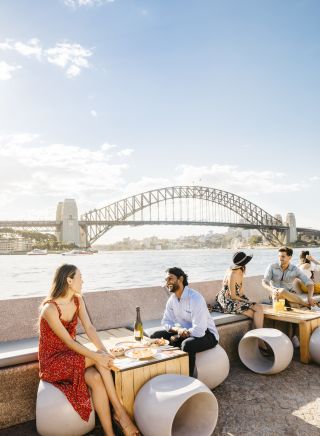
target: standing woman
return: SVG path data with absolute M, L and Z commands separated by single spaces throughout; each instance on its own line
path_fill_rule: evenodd
M 253 319 L 254 328 L 262 328 L 264 317 L 262 305 L 251 302 L 249 300 L 245 295 L 243 289 L 243 280 L 246 269 L 246 265 L 252 258 L 252 256 L 247 255 L 243 252 L 236 252 L 233 257 L 233 264 L 227 272 L 223 281 L 223 287 L 216 297 L 216 303 L 213 309 L 224 313 L 235 314 L 242 314 Z
M 121 427 L 126 436 L 138 435 L 139 431 L 133 423 L 118 399 L 110 369 L 113 362 L 113 356 L 108 353 L 91 322 L 81 295 L 82 280 L 80 271 L 73 265 L 65 264 L 58 268 L 55 274 L 50 294 L 41 305 L 40 322 L 39 353 L 39 371 L 40 379 L 51 383 L 65 394 L 68 400 L 82 419 L 88 421 L 92 409 L 88 387 L 91 389 L 94 408 L 98 415 L 104 431 L 107 436 L 114 436 L 110 407 L 110 401 L 114 411 L 114 419 Z M 79 318 L 87 335 L 97 349 L 97 351 L 90 350 L 76 341 L 76 328 Z

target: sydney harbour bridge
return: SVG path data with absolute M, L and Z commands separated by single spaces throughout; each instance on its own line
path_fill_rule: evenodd
M 87 248 L 113 227 L 123 225 L 137 226 L 146 225 L 194 225 L 232 227 L 250 229 L 257 229 L 270 244 L 274 246 L 295 242 L 299 236 L 304 236 L 315 239 L 320 238 L 320 230 L 296 227 L 294 213 L 288 213 L 286 219 L 282 220 L 280 215 L 273 216 L 257 205 L 244 198 L 229 192 L 209 187 L 197 186 L 173 186 L 148 191 L 122 199 L 99 209 L 95 209 L 81 215 L 79 220 L 77 206 L 74 199 L 67 199 L 57 205 L 56 220 L 50 221 L 43 220 L 13 221 L 0 221 L 0 228 L 29 229 L 41 231 L 54 231 L 59 241 L 72 243 Z

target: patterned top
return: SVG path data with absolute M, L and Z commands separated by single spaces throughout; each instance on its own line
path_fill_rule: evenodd
M 235 293 L 237 297 L 241 297 L 242 301 L 232 299 L 232 295 L 228 285 L 228 281 L 226 279 L 223 284 L 222 290 L 217 294 L 216 298 L 216 302 L 213 307 L 214 311 L 231 314 L 240 314 L 245 311 L 251 308 L 256 302 L 250 302 L 248 298 L 244 295 L 240 295 L 240 291 L 243 283 L 238 284 L 237 282 L 235 285 Z
M 84 378 L 85 370 L 85 356 L 81 355 L 67 347 L 67 346 L 53 331 L 46 320 L 41 317 L 40 322 L 39 353 L 38 351 L 39 365 L 39 375 L 42 380 L 49 382 L 62 391 L 78 414 L 86 421 L 88 421 L 92 410 L 91 402 L 89 392 Z M 53 300 L 46 301 L 48 303 L 54 303 L 58 311 L 60 320 L 69 333 L 73 340 L 75 339 L 80 303 L 78 298 L 74 297 L 76 308 L 73 318 L 70 322 L 66 321 L 61 318 L 61 310 L 58 304 Z

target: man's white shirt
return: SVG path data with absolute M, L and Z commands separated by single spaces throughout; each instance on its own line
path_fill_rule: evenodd
M 180 299 L 177 298 L 175 294 L 171 295 L 167 302 L 163 318 L 161 323 L 168 332 L 174 326 L 179 325 L 189 331 L 191 336 L 196 337 L 203 337 L 207 329 L 214 334 L 215 338 L 219 341 L 219 335 L 213 319 L 209 312 L 204 298 L 200 293 L 186 286 L 184 289 Z

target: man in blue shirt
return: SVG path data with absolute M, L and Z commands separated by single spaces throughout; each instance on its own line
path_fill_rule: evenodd
M 288 300 L 289 302 L 308 307 L 315 311 L 320 311 L 320 308 L 318 307 L 313 299 L 314 285 L 313 281 L 306 276 L 299 268 L 292 264 L 290 262 L 292 258 L 293 250 L 288 247 L 281 247 L 278 251 L 278 255 L 279 263 L 276 263 L 269 265 L 265 273 L 262 283 L 263 287 L 268 290 L 273 298 L 277 299 L 282 298 Z M 294 280 L 298 278 L 304 283 L 308 290 L 308 302 L 305 302 L 296 292 L 294 288 Z
M 215 347 L 218 343 L 219 337 L 214 321 L 209 312 L 204 298 L 200 293 L 188 287 L 188 277 L 181 268 L 174 267 L 167 270 L 166 279 L 166 287 L 172 294 L 167 302 L 161 325 L 165 328 L 154 333 L 151 338 L 163 338 L 169 340 L 173 345 L 181 347 L 181 349 L 189 354 L 189 375 L 193 376 L 195 364 L 195 357 L 196 353 Z

